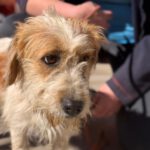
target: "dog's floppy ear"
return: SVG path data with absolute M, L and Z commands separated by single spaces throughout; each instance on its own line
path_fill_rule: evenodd
M 95 52 L 95 60 L 94 58 L 95 62 L 96 63 L 98 59 L 98 54 L 100 49 L 102 45 L 107 43 L 108 41 L 105 36 L 103 30 L 104 29 L 99 26 L 95 26 L 97 25 L 90 24 L 88 28 L 88 31 L 90 36 L 89 36 L 96 51 Z
M 102 28 L 99 26 L 91 25 L 89 29 L 91 37 L 92 37 L 94 46 L 95 46 L 95 48 L 99 50 L 102 45 L 103 44 L 108 42 L 104 34 L 103 28 Z
M 5 82 L 6 84 L 4 85 L 8 86 L 14 83 L 19 76 L 19 75 L 21 72 L 20 62 L 19 59 L 17 51 L 17 43 L 16 38 L 14 38 L 10 45 L 8 52 L 8 61 L 7 70 L 5 76 Z

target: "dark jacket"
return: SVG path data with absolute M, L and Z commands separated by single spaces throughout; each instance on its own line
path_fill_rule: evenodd
M 139 97 L 139 93 L 145 94 L 144 93 L 149 90 L 150 86 L 150 62 L 149 64 L 150 56 L 150 35 L 149 37 L 150 31 L 150 7 L 147 0 L 133 0 L 132 2 L 133 6 L 134 16 L 133 14 L 136 34 L 136 38 L 138 45 L 137 43 L 134 49 L 133 48 L 133 53 L 129 56 L 122 66 L 118 69 L 112 78 L 108 82 L 108 84 L 121 101 L 125 104 L 127 104 L 133 101 Z

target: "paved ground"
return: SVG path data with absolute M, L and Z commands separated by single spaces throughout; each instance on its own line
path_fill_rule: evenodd
M 112 74 L 112 72 L 111 68 L 109 64 L 97 64 L 96 68 L 93 70 L 90 81 L 90 87 L 94 89 L 98 89 L 100 86 L 102 84 L 110 78 Z

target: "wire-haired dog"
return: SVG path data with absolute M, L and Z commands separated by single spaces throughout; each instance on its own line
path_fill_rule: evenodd
M 3 116 L 10 130 L 12 146 L 12 150 L 28 150 L 30 146 L 30 142 L 35 135 L 37 143 L 49 144 L 49 150 L 69 150 L 69 145 L 68 141 L 71 136 L 79 133 L 82 120 L 85 120 L 88 114 L 90 114 L 90 106 L 91 106 L 89 90 L 89 78 L 92 67 L 96 64 L 97 53 L 104 38 L 100 27 L 90 24 L 83 20 L 67 19 L 57 14 L 53 11 L 46 11 L 43 15 L 31 18 L 30 18 L 24 23 L 19 24 L 15 35 L 10 46 L 9 51 L 7 55 L 8 65 L 5 70 L 6 71 L 5 80 L 4 99 Z

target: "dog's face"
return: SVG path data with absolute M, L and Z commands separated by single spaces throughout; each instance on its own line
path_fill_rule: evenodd
M 98 26 L 90 25 L 86 22 L 77 20 L 69 19 L 64 19 L 63 17 L 59 16 L 53 12 L 47 13 L 44 15 L 29 19 L 26 23 L 19 25 L 15 36 L 10 48 L 10 56 L 11 54 L 9 69 L 7 77 L 7 86 L 15 83 L 19 84 L 23 94 L 30 106 L 28 109 L 31 111 L 44 114 L 49 122 L 50 123 L 55 126 L 62 120 L 68 120 L 76 118 L 85 118 L 90 111 L 89 81 L 89 77 L 92 67 L 95 66 L 98 51 L 101 43 L 104 38 Z

